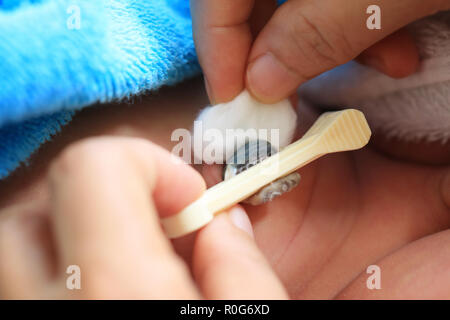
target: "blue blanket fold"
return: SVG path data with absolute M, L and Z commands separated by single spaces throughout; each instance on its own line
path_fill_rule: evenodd
M 173 84 L 196 74 L 200 71 L 194 48 L 188 4 L 186 0 L 5 0 L 0 0 L 0 178 L 5 177 L 22 163 L 44 142 L 60 130 L 61 126 L 69 122 L 74 111 L 93 104 L 125 99 L 132 95 L 159 88 L 160 86 Z

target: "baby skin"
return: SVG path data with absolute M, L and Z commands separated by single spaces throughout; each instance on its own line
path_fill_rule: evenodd
M 101 204 L 102 194 L 107 194 L 108 184 L 88 194 L 64 193 L 68 185 L 59 173 L 79 180 L 69 172 L 89 160 L 69 159 L 67 149 L 79 150 L 81 145 L 95 145 L 83 156 L 95 158 L 110 153 L 104 143 L 95 143 L 108 135 L 108 145 L 120 145 L 138 158 L 146 158 L 141 142 L 152 141 L 147 158 L 167 159 L 160 146 L 170 151 L 177 142 L 170 140 L 172 131 L 178 128 L 190 128 L 200 108 L 208 104 L 200 79 L 196 79 L 178 87 L 164 90 L 130 106 L 124 105 L 101 106 L 80 112 L 71 124 L 32 157 L 29 167 L 22 167 L 0 184 L 0 298 L 220 298 L 367 299 L 450 299 L 450 164 L 431 165 L 390 156 L 371 143 L 362 150 L 325 156 L 298 170 L 302 177 L 298 187 L 268 203 L 259 206 L 243 205 L 252 225 L 241 215 L 241 230 L 230 228 L 222 214 L 201 231 L 171 242 L 180 259 L 175 258 L 157 223 L 148 222 L 148 230 L 132 222 L 141 219 L 130 211 L 122 212 L 130 222 L 120 226 L 120 243 L 92 237 L 90 232 L 108 207 Z M 118 196 L 132 196 L 136 203 L 142 201 L 139 194 L 154 198 L 154 210 L 161 216 L 173 213 L 200 195 L 205 186 L 196 171 L 170 170 L 148 190 L 142 185 L 142 192 L 128 194 L 125 187 Z M 61 282 L 53 282 L 49 285 L 29 281 L 30 276 L 43 282 L 59 277 L 68 264 L 92 264 L 84 279 L 81 294 L 55 289 Z M 78 178 L 86 186 L 102 186 L 102 178 L 119 184 L 126 180 L 125 174 L 136 172 L 124 166 L 115 179 L 102 175 L 102 170 Z M 299 105 L 298 110 L 300 119 L 298 136 L 302 135 L 318 115 L 315 109 Z M 380 288 L 367 286 L 368 266 L 378 265 L 380 273 Z M 95 207 L 90 216 L 76 211 L 77 205 L 68 206 L 70 198 L 81 199 Z M 209 186 L 219 180 L 215 168 L 196 166 Z M 145 256 L 144 252 L 159 253 L 158 263 L 151 259 L 134 259 L 132 255 Z M 114 230 L 115 217 L 111 216 L 98 230 Z M 69 241 L 64 236 L 80 226 L 84 227 Z M 104 166 L 114 166 L 116 157 L 104 157 Z M 131 162 L 130 166 L 145 167 L 142 161 Z M 97 270 L 95 266 L 104 266 L 109 262 L 107 270 Z M 119 260 L 108 257 L 112 249 Z M 11 241 L 13 234 L 24 241 Z M 155 160 L 155 166 L 163 166 L 162 161 Z M 20 257 L 16 252 L 24 252 L 26 257 Z M 160 233 L 159 239 L 148 240 Z M 383 140 L 374 133 L 374 140 Z M 83 244 L 89 251 L 80 250 Z

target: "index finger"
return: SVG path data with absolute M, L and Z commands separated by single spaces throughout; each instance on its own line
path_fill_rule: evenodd
M 200 64 L 203 70 L 208 93 L 213 104 L 231 100 L 243 90 L 245 85 L 244 79 L 248 56 L 252 41 L 252 36 L 249 21 L 254 6 L 255 0 L 191 0 L 191 10 L 193 18 L 193 33 Z

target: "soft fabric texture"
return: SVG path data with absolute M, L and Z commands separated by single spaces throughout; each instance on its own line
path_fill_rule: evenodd
M 450 12 L 447 11 L 414 23 L 410 27 L 411 32 L 416 39 L 422 61 L 419 72 L 404 79 L 393 79 L 373 69 L 351 62 L 319 76 L 300 87 L 299 93 L 308 101 L 318 106 L 333 107 L 353 107 L 363 110 L 373 130 L 384 132 L 388 137 L 396 137 L 406 141 L 414 141 L 423 140 L 432 142 L 437 141 L 444 143 L 450 140 Z
M 133 95 L 158 88 L 163 85 L 173 84 L 198 73 L 200 69 L 196 59 L 187 0 L 10 0 L 0 0 L 0 178 L 6 176 L 71 119 L 74 110 L 97 103 L 126 99 Z M 74 29 L 72 23 L 78 8 L 80 13 L 80 29 Z
M 202 110 L 194 124 L 193 133 L 193 138 L 194 156 L 196 160 L 201 160 L 209 164 L 216 163 L 222 164 L 233 155 L 234 151 L 238 150 L 247 140 L 264 140 L 269 142 L 277 150 L 289 144 L 292 140 L 295 132 L 297 120 L 297 115 L 289 100 L 284 100 L 275 104 L 262 104 L 256 100 L 245 90 L 232 101 L 208 107 Z

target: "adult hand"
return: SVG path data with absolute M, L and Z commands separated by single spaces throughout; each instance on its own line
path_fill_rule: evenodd
M 419 60 L 417 50 L 412 39 L 405 30 L 396 31 L 413 21 L 441 10 L 450 9 L 450 0 L 401 0 L 397 1 L 385 0 L 375 1 L 381 8 L 381 30 L 369 30 L 366 26 L 366 9 L 375 2 L 368 0 L 289 0 L 277 9 L 276 0 L 191 0 L 191 7 L 193 18 L 194 37 L 200 62 L 204 72 L 208 92 L 213 103 L 224 102 L 232 99 L 246 87 L 255 97 L 264 102 L 274 102 L 285 98 L 295 91 L 301 83 L 327 70 L 360 56 L 359 60 L 393 77 L 401 77 L 411 74 L 416 70 Z
M 191 299 L 204 298 L 225 299 L 234 298 L 238 299 L 261 298 L 281 299 L 287 297 L 283 287 L 262 255 L 255 245 L 249 220 L 242 208 L 236 207 L 227 214 L 222 214 L 197 234 L 192 262 L 193 280 L 186 264 L 177 255 L 160 227 L 159 216 L 165 216 L 175 213 L 197 198 L 205 188 L 203 180 L 195 170 L 180 161 L 174 161 L 170 153 L 144 139 L 130 138 L 104 138 L 86 139 L 69 147 L 52 164 L 48 179 L 49 197 L 38 206 L 22 205 L 3 210 L 0 214 L 0 295 L 2 299 L 33 298 L 71 298 L 94 299 L 116 298 L 153 299 Z M 69 265 L 79 266 L 81 271 L 81 290 L 69 290 L 66 286 L 67 277 L 66 270 Z

